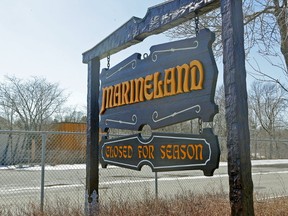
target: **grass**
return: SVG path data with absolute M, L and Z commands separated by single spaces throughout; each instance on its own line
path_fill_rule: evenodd
M 230 206 L 226 195 L 219 194 L 209 195 L 194 195 L 191 193 L 181 194 L 170 197 L 155 199 L 154 196 L 147 194 L 144 199 L 135 201 L 122 201 L 112 200 L 107 204 L 100 204 L 99 207 L 100 211 L 98 215 L 101 216 L 113 215 L 122 216 L 174 216 L 202 215 L 221 216 L 230 215 Z M 33 204 L 30 204 L 25 207 L 18 207 L 13 211 L 9 208 L 0 208 L 0 215 L 11 216 L 62 216 L 66 215 L 73 216 L 84 216 L 84 209 L 83 205 L 78 205 L 72 204 L 68 201 L 59 200 L 59 201 L 53 204 L 46 204 L 44 213 L 40 211 L 39 207 Z M 288 215 L 288 197 L 282 197 L 284 198 L 264 199 L 254 202 L 255 215 L 266 216 Z

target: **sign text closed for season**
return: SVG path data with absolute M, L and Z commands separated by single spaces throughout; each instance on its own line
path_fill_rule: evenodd
M 213 171 L 218 168 L 220 152 L 219 148 L 218 139 L 209 128 L 205 128 L 202 134 L 197 135 L 185 134 L 159 133 L 153 133 L 149 139 L 143 139 L 140 134 L 136 134 L 113 139 L 102 138 L 101 145 L 101 151 L 100 162 L 104 168 L 109 164 L 137 170 L 140 170 L 143 165 L 147 165 L 151 167 L 153 171 L 191 170 L 196 169 L 204 170 L 203 171 L 205 175 L 212 175 Z
M 166 144 L 158 146 L 160 153 L 160 159 L 179 160 L 187 160 L 185 159 L 194 160 L 203 160 L 203 144 Z M 155 146 L 158 145 L 151 144 L 146 145 L 139 145 L 135 148 L 131 145 L 113 145 L 115 146 L 106 145 L 104 149 L 104 153 L 106 158 L 112 158 L 125 159 L 125 158 L 129 159 L 133 157 L 138 157 L 138 159 L 155 159 Z

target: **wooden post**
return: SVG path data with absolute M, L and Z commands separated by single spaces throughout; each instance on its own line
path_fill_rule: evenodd
M 223 55 L 224 71 L 224 79 L 227 127 L 228 135 L 227 139 L 228 159 L 228 168 L 230 191 L 231 215 L 254 215 L 253 198 L 253 185 L 251 173 L 250 146 L 250 138 L 248 124 L 248 109 L 247 96 L 246 77 L 245 60 L 243 28 L 243 21 L 242 0 L 221 0 L 222 26 Z
M 99 91 L 99 82 L 100 62 L 100 58 L 94 58 L 88 62 L 88 81 L 87 104 L 87 142 L 86 165 L 86 188 L 85 211 L 86 215 L 97 215 L 98 209 L 98 203 L 99 195 L 98 191 L 99 181 L 99 107 L 98 103 Z

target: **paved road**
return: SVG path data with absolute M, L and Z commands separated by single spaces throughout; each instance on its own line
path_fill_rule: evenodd
M 152 173 L 149 167 L 143 167 L 141 171 L 135 171 L 113 167 L 106 169 L 100 169 L 100 186 L 99 193 L 101 201 L 108 201 L 115 198 L 128 199 L 139 199 L 140 196 L 149 194 L 155 197 L 155 173 Z M 158 181 L 158 196 L 167 196 L 179 193 L 190 191 L 194 193 L 228 193 L 229 188 L 228 184 L 227 165 L 221 163 L 220 168 L 216 170 L 213 177 L 205 177 L 201 171 L 184 171 L 157 173 Z M 40 191 L 41 171 L 39 167 L 25 168 L 20 168 L 10 167 L 10 169 L 0 169 L 0 206 L 14 204 L 18 205 L 25 204 L 29 202 L 40 203 Z M 45 202 L 53 202 L 58 199 L 67 199 L 78 204 L 84 204 L 85 184 L 85 165 L 64 167 L 64 166 L 47 168 L 45 175 Z M 254 190 L 258 199 L 265 197 L 288 196 L 288 160 L 279 162 L 267 161 L 253 162 L 253 174 Z
M 172 172 L 158 173 L 158 196 L 168 196 L 177 193 L 181 193 L 185 191 L 191 191 L 194 193 L 228 193 L 229 191 L 227 169 L 227 164 L 221 164 L 220 168 L 216 170 L 213 177 L 205 177 L 201 171 L 186 171 Z M 270 163 L 266 164 L 256 163 L 253 167 L 252 171 L 253 173 L 254 191 L 257 197 L 257 198 L 281 196 L 288 196 L 288 161 L 284 161 L 280 164 Z M 143 166 L 142 172 L 131 172 L 130 179 L 126 177 L 126 179 L 121 178 L 121 174 L 109 176 L 110 171 L 106 171 L 108 174 L 104 174 L 106 181 L 101 181 L 100 188 L 100 195 L 104 198 L 116 196 L 122 197 L 126 196 L 131 198 L 131 193 L 135 191 L 139 193 L 144 193 L 151 190 L 154 194 L 155 188 L 155 174 L 151 172 L 149 168 Z M 142 191 L 138 189 L 142 187 Z

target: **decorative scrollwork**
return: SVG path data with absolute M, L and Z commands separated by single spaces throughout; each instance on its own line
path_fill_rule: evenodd
M 122 124 L 132 125 L 136 125 L 137 121 L 137 116 L 134 114 L 133 114 L 130 122 L 128 121 L 117 120 L 111 119 L 107 119 L 106 118 L 105 123 L 107 126 L 109 122 L 117 123 Z
M 200 105 L 196 105 L 191 107 L 190 107 L 186 109 L 176 112 L 172 113 L 172 114 L 159 119 L 158 120 L 159 115 L 157 111 L 154 111 L 152 115 L 152 119 L 155 123 L 165 120 L 169 118 L 172 118 L 180 114 L 192 109 L 196 109 L 195 112 L 198 113 L 201 111 L 201 107 Z
M 109 74 L 106 74 L 106 79 L 112 78 L 111 77 L 125 68 L 131 64 L 132 69 L 135 69 L 136 67 L 136 60 L 135 59 L 131 61 L 122 67 L 121 67 L 116 71 L 111 74 L 107 75 Z
M 190 47 L 180 48 L 173 48 L 165 50 L 157 50 L 152 53 L 152 61 L 155 62 L 156 62 L 158 58 L 158 54 L 160 53 L 171 52 L 181 51 L 188 50 L 197 49 L 199 44 L 199 43 L 196 39 L 193 43 L 194 46 Z

